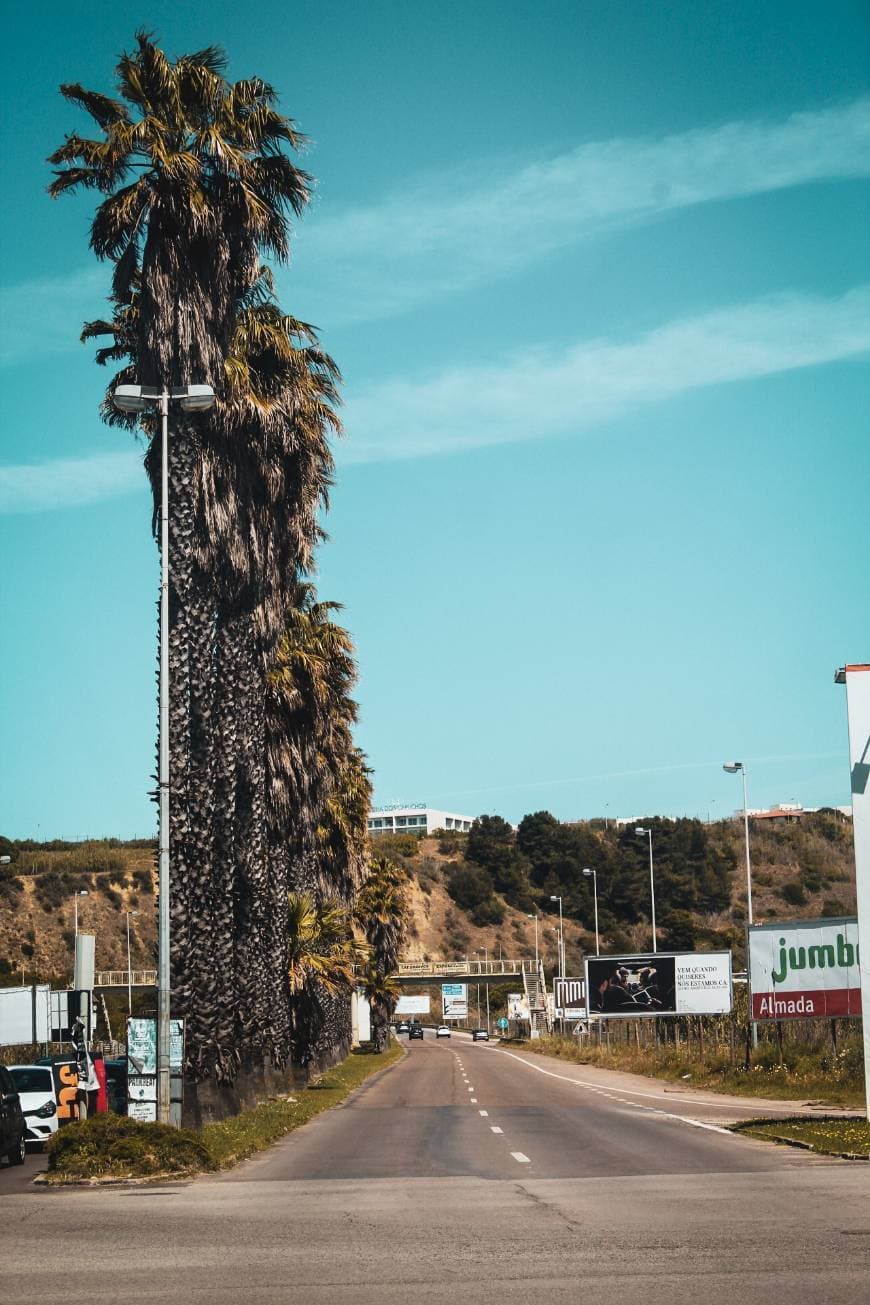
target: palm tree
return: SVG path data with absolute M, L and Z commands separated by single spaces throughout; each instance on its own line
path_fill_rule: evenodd
M 397 970 L 401 948 L 404 942 L 407 910 L 406 893 L 407 877 L 402 869 L 385 857 L 372 859 L 368 877 L 363 884 L 356 903 L 355 918 L 364 932 L 370 955 L 370 980 L 373 1038 L 379 1052 L 388 1044 L 390 1019 L 395 1008 L 395 989 L 386 982 Z
M 306 204 L 311 180 L 282 152 L 303 142 L 293 122 L 277 113 L 273 89 L 257 78 L 230 84 L 223 78 L 224 56 L 215 46 L 170 62 L 149 36 L 139 33 L 136 51 L 118 63 L 118 100 L 68 84 L 61 91 L 97 122 L 100 140 L 71 135 L 50 158 L 59 168 L 49 191 L 53 197 L 82 186 L 105 194 L 92 225 L 91 244 L 98 256 L 114 261 L 113 300 L 124 326 L 105 356 L 131 358 L 125 378 L 160 386 L 199 381 L 213 384 L 222 403 L 212 418 L 174 421 L 170 463 L 170 726 L 171 730 L 173 987 L 179 1011 L 188 1017 L 188 1069 L 196 1076 L 232 1080 L 238 1069 L 240 1049 L 255 1056 L 269 1051 L 269 980 L 262 942 L 270 903 L 265 838 L 264 682 L 269 648 L 283 621 L 282 599 L 317 537 L 316 515 L 332 471 L 326 436 L 337 425 L 332 416 L 337 374 L 306 327 L 280 315 L 264 294 L 261 255 L 287 256 L 287 216 Z M 159 484 L 159 447 L 153 440 L 146 460 L 153 484 Z
M 325 999 L 349 995 L 356 983 L 355 966 L 361 961 L 361 952 L 353 938 L 349 913 L 337 899 L 316 900 L 312 894 L 291 892 L 287 894 L 286 925 L 288 966 L 287 971 L 293 1034 L 294 1058 L 299 1064 L 306 1065 L 317 1056 L 322 1028 L 321 1005 Z

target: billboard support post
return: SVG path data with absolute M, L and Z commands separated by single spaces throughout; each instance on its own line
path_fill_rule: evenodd
M 835 681 L 846 685 L 851 783 L 851 795 L 856 876 L 857 928 L 860 957 L 859 968 L 862 1004 L 862 1025 L 865 1073 L 865 1096 L 867 1116 L 870 1120 L 870 664 L 852 664 L 841 668 L 835 675 Z

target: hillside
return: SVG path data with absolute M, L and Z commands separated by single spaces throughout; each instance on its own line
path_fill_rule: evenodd
M 568 970 L 578 972 L 582 953 L 595 950 L 591 880 L 581 872 L 588 865 L 598 870 L 599 912 L 602 951 L 644 950 L 650 946 L 647 844 L 630 829 L 606 830 L 598 823 L 559 824 L 545 812 L 526 817 L 516 833 L 499 817 L 482 817 L 472 835 L 447 834 L 418 841 L 411 836 L 384 836 L 372 845 L 401 863 L 410 876 L 409 958 L 460 958 L 486 949 L 490 956 L 535 955 L 534 911 L 540 910 L 539 949 L 550 971 L 555 967 L 558 911 L 549 900 L 551 893 L 563 896 Z M 125 910 L 130 910 L 132 967 L 154 967 L 156 954 L 154 844 L 109 839 L 77 845 L 3 841 L 1 851 L 15 859 L 0 869 L 0 984 L 17 981 L 21 973 L 68 983 L 72 972 L 74 892 L 88 891 L 78 899 L 80 928 L 95 934 L 98 969 L 126 968 Z M 660 947 L 732 947 L 741 967 L 746 906 L 741 822 L 652 821 Z M 851 825 L 833 813 L 819 811 L 796 824 L 752 829 L 754 910 L 756 921 L 855 913 L 855 891 Z

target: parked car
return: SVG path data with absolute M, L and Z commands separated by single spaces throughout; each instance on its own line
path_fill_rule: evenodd
M 409 1040 L 417 1038 L 423 1041 L 424 1035 L 423 1025 L 414 1023 L 410 1025 L 408 1034 Z
M 437 1026 L 436 1033 L 436 1038 L 441 1038 L 443 1037 L 450 1038 L 451 1034 L 451 1031 L 449 1027 L 445 1025 Z
M 9 1071 L 18 1094 L 26 1126 L 26 1141 L 38 1143 L 43 1147 L 58 1128 L 57 1098 L 53 1073 L 51 1067 L 32 1065 L 10 1065 Z
M 473 1041 L 489 1041 L 489 1034 L 487 1030 L 483 1028 L 480 1028 L 473 1030 L 472 1037 Z
M 18 1165 L 24 1163 L 26 1156 L 26 1124 L 18 1093 L 11 1075 L 7 1067 L 0 1065 L 0 1155 L 6 1155 L 10 1164 Z

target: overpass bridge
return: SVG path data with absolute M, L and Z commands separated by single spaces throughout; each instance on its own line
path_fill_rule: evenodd
M 505 959 L 471 960 L 466 958 L 458 961 L 438 960 L 401 960 L 394 976 L 400 984 L 459 982 L 494 984 L 503 983 L 511 979 L 522 981 L 524 975 L 531 977 L 538 972 L 534 959 Z M 157 982 L 157 970 L 115 970 L 96 972 L 95 977 L 95 988 L 155 987 Z

